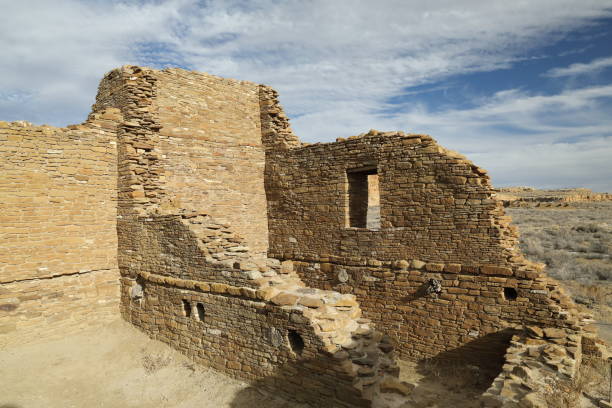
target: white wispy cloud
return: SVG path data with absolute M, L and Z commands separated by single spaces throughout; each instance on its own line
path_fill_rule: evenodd
M 325 135 L 328 140 L 334 135 L 347 136 L 372 128 L 385 130 L 402 129 L 410 132 L 430 134 L 444 146 L 461 152 L 476 163 L 489 170 L 495 185 L 532 185 L 552 188 L 572 186 L 585 186 L 601 191 L 612 191 L 612 160 L 612 118 L 609 114 L 612 98 L 612 84 L 565 91 L 552 95 L 539 95 L 515 89 L 499 92 L 472 109 L 451 109 L 433 112 L 423 105 L 406 106 L 403 110 L 394 114 L 376 114 L 374 104 L 359 104 L 301 116 L 293 121 L 295 128 L 307 129 L 310 134 Z
M 576 63 L 572 64 L 567 67 L 557 68 L 552 69 L 543 74 L 543 76 L 558 78 L 559 77 L 576 76 L 595 73 L 603 70 L 612 66 L 612 57 L 607 58 L 602 58 L 596 59 L 588 63 Z
M 482 160 L 497 175 L 502 175 L 503 160 L 487 160 L 502 151 L 508 161 L 523 169 L 518 148 L 540 145 L 550 147 L 555 156 L 542 161 L 555 165 L 563 156 L 562 142 L 577 147 L 576 140 L 593 147 L 610 136 L 605 101 L 611 90 L 606 86 L 569 90 L 553 95 L 539 95 L 516 89 L 498 93 L 479 101 L 475 109 L 434 112 L 408 100 L 392 113 L 379 114 L 393 97 L 410 95 L 406 88 L 427 84 L 434 86 L 454 75 L 510 68 L 537 47 L 555 42 L 573 29 L 593 24 L 596 19 L 612 16 L 612 0 L 543 0 L 535 2 L 500 2 L 475 0 L 430 2 L 395 0 L 377 2 L 340 0 L 280 1 L 275 0 L 202 2 L 193 0 L 145 1 L 132 2 L 59 0 L 4 1 L 0 18 L 0 120 L 25 120 L 60 125 L 83 121 L 95 96 L 97 83 L 106 71 L 124 64 L 144 64 L 158 68 L 176 64 L 213 74 L 265 83 L 278 89 L 287 112 L 296 117 L 292 127 L 306 141 L 324 141 L 361 132 L 370 128 L 415 130 L 429 133 L 444 143 Z M 583 148 L 581 157 L 591 166 L 598 161 L 587 158 L 602 150 Z M 538 183 L 553 179 L 542 176 Z

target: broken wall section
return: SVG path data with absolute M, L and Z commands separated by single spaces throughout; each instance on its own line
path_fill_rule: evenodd
M 122 316 L 153 337 L 165 342 L 201 363 L 236 377 L 252 381 L 287 397 L 326 406 L 369 406 L 377 393 L 385 376 L 397 377 L 397 369 L 393 362 L 393 347 L 371 328 L 368 320 L 359 321 L 360 311 L 353 296 L 307 288 L 293 271 L 266 257 L 267 233 L 266 200 L 263 181 L 264 155 L 261 139 L 258 87 L 253 84 L 178 70 L 157 71 L 136 67 L 125 67 L 108 74 L 102 82 L 94 110 L 116 103 L 125 117 L 118 136 L 120 209 L 121 217 L 118 223 L 119 255 L 122 290 Z
M 582 321 L 572 302 L 555 281 L 546 277 L 541 267 L 524 259 L 517 246 L 517 231 L 503 211 L 485 171 L 458 154 L 442 148 L 428 135 L 372 131 L 334 143 L 291 144 L 269 141 L 267 147 L 266 185 L 270 232 L 270 256 L 291 261 L 301 277 L 310 286 L 356 295 L 366 317 L 372 319 L 378 329 L 393 337 L 402 356 L 408 359 L 432 358 L 458 360 L 499 370 L 512 330 L 526 324 L 579 331 Z M 365 210 L 372 202 L 366 177 L 371 175 L 378 178 L 380 225 L 367 228 Z M 262 129 L 279 127 L 272 118 L 262 116 Z M 280 128 L 289 129 L 288 122 Z
M 118 112 L 110 110 L 93 116 L 84 124 L 59 129 L 47 126 L 34 126 L 26 122 L 0 123 L 0 199 L 0 343 L 22 343 L 65 334 L 85 326 L 101 324 L 117 316 L 119 303 L 116 224 L 116 148 L 114 127 Z
M 316 260 L 323 258 L 336 262 L 361 265 L 368 259 L 387 261 L 406 259 L 479 265 L 483 264 L 510 265 L 512 257 L 518 257 L 515 232 L 508 226 L 509 218 L 504 218 L 501 204 L 493 198 L 494 192 L 484 171 L 458 155 L 449 154 L 426 135 L 407 135 L 402 132 L 386 134 L 374 132 L 365 136 L 335 143 L 317 144 L 285 150 L 272 150 L 268 152 L 267 188 L 270 224 L 270 255 L 286 259 Z M 352 228 L 347 221 L 351 196 L 348 177 L 363 168 L 372 169 L 378 174 L 380 194 L 380 231 L 363 228 Z
M 119 211 L 122 216 L 164 215 L 192 212 L 211 215 L 218 222 L 232 225 L 235 232 L 244 238 L 252 252 L 265 257 L 268 244 L 266 205 L 263 185 L 265 157 L 261 141 L 258 89 L 257 85 L 249 82 L 225 79 L 206 74 L 176 69 L 158 71 L 145 68 L 128 66 L 108 72 L 100 85 L 94 112 L 109 106 L 120 108 L 125 120 L 118 126 L 119 154 Z

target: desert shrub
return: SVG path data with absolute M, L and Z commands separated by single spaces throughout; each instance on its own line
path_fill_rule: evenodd
M 590 243 L 590 247 L 588 251 L 602 254 L 607 254 L 609 251 L 609 246 L 606 242 L 598 241 L 594 241 Z
M 597 277 L 597 279 L 602 280 L 612 280 L 612 265 L 600 264 L 596 265 L 589 265 L 589 274 Z
M 148 375 L 152 374 L 168 366 L 172 362 L 172 358 L 170 355 L 166 355 L 159 353 L 153 355 L 145 352 L 146 351 L 142 350 L 142 363 L 145 373 Z
M 595 233 L 601 231 L 601 227 L 596 224 L 592 223 L 584 225 L 578 225 L 572 229 L 578 232 Z
M 539 260 L 543 257 L 544 253 L 544 249 L 541 241 L 536 238 L 532 237 L 524 238 L 521 244 L 521 248 L 525 254 Z
M 568 209 L 546 208 L 531 208 L 507 209 L 507 213 L 512 216 L 514 223 L 519 226 L 520 236 L 520 247 L 526 257 L 534 261 L 546 264 L 550 275 L 558 279 L 567 280 L 575 280 L 587 283 L 593 281 L 612 281 L 612 227 L 609 222 L 612 218 L 612 203 L 587 203 L 574 206 Z

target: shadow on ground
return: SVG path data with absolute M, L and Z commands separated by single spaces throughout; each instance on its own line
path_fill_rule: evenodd
M 461 408 L 480 407 L 479 396 L 490 386 L 494 379 L 501 371 L 504 361 L 504 356 L 512 335 L 517 332 L 509 329 L 484 336 L 456 349 L 441 353 L 434 357 L 416 362 L 400 362 L 401 368 L 400 379 L 416 386 L 408 397 L 395 399 L 395 407 L 425 407 L 429 406 Z M 329 389 L 334 390 L 346 398 L 350 391 L 338 378 L 318 376 L 308 372 L 305 367 L 327 364 L 322 360 L 301 360 L 281 367 L 273 375 L 254 382 L 248 387 L 237 393 L 229 406 L 236 408 L 244 408 L 252 404 L 254 397 L 258 394 L 266 398 L 266 407 L 285 408 L 316 406 L 335 407 L 344 407 L 340 403 L 321 402 L 316 395 L 317 390 Z M 367 401 L 354 398 L 350 406 L 369 406 Z

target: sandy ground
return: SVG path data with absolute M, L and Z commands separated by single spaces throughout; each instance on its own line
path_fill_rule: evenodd
M 64 338 L 0 350 L 0 408 L 66 408 L 97 407 L 180 408 L 217 407 L 305 408 L 305 405 L 287 401 L 265 394 L 243 382 L 232 379 L 212 370 L 192 363 L 189 359 L 162 343 L 152 340 L 127 323 L 118 320 L 102 328 L 91 329 Z M 400 407 L 471 407 L 480 392 L 472 387 L 475 376 L 454 372 L 435 366 L 419 366 L 414 363 L 400 362 L 401 370 L 400 379 L 417 386 L 408 398 L 389 393 L 375 406 Z
M 154 341 L 123 321 L 117 321 L 103 328 L 89 330 L 58 340 L 0 350 L 0 408 L 24 408 L 139 407 L 146 408 L 245 407 L 280 408 L 301 406 L 262 394 L 245 383 L 232 379 L 214 371 L 193 364 L 189 359 L 160 342 Z
M 92 408 L 97 407 L 124 408 L 228 408 L 306 408 L 307 406 L 275 397 L 207 368 L 195 364 L 186 357 L 162 343 L 152 340 L 132 326 L 122 321 L 118 320 L 102 328 L 91 329 L 59 339 L 4 349 L 0 349 L 0 408 Z M 430 363 L 416 363 L 400 361 L 400 380 L 414 385 L 414 389 L 407 398 L 393 393 L 386 394 L 374 405 L 378 408 L 478 408 L 478 396 L 490 385 L 490 377 L 471 366 L 441 366 Z M 607 377 L 600 382 L 609 384 Z

